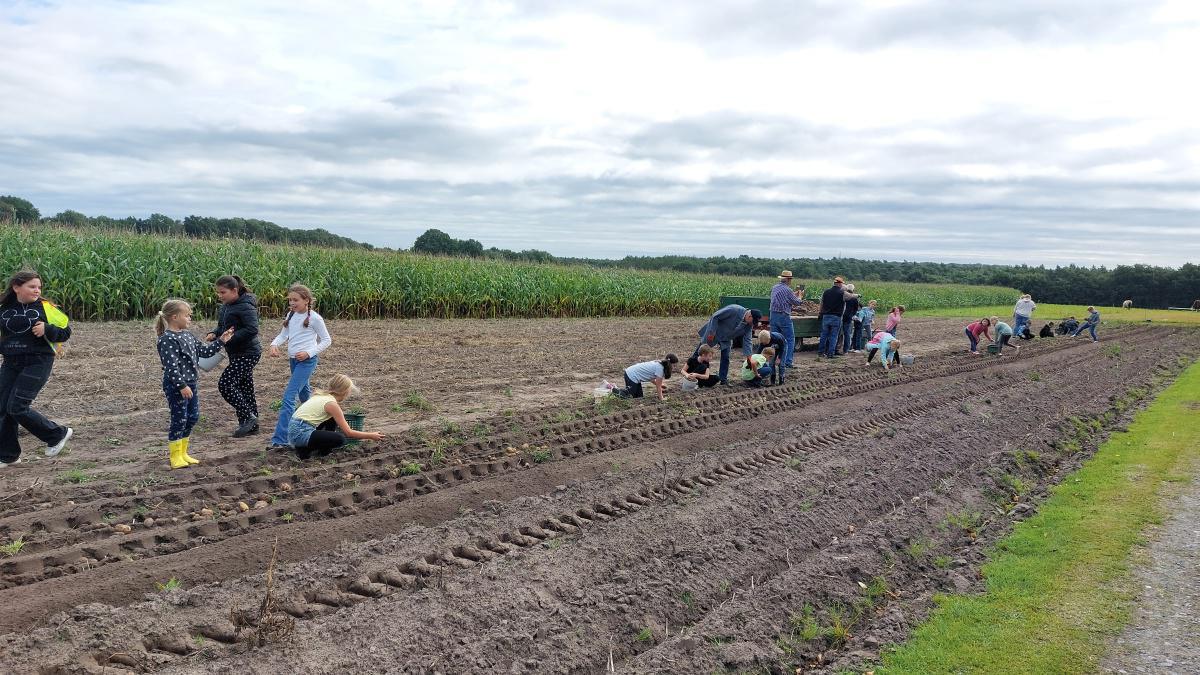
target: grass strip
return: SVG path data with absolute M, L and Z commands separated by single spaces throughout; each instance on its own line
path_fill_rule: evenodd
M 1148 321 L 1154 323 L 1186 325 L 1200 325 L 1200 311 L 1151 309 L 1125 309 L 1118 307 L 1097 307 L 1103 323 L 1144 323 Z M 968 319 L 972 320 L 988 316 L 998 316 L 1002 320 L 1012 324 L 1013 304 L 988 306 L 924 309 L 916 309 L 906 312 L 905 317 L 946 317 Z M 1039 327 L 1046 321 L 1058 322 L 1065 317 L 1074 316 L 1081 321 L 1087 316 L 1086 305 L 1038 304 L 1033 316 L 1035 325 Z
M 935 612 L 914 633 L 910 641 L 885 653 L 879 673 L 1078 673 L 1096 671 L 1110 639 L 1127 624 L 1136 592 L 1130 576 L 1131 550 L 1148 524 L 1162 522 L 1163 514 L 1158 492 L 1163 481 L 1186 481 L 1190 475 L 1181 472 L 1200 454 L 1200 361 L 1193 364 L 1147 408 L 1139 413 L 1126 431 L 1114 434 L 1081 469 L 1064 478 L 1035 516 L 1019 524 L 1011 535 L 997 544 L 983 570 L 987 585 L 984 594 L 937 596 Z

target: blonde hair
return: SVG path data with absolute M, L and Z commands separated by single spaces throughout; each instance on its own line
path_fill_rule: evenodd
M 164 302 L 161 309 L 157 314 L 154 326 L 157 335 L 162 336 L 168 327 L 168 320 L 190 309 L 190 304 L 185 300 L 173 298 Z
M 762 355 L 769 361 L 775 354 L 775 349 L 772 347 L 767 347 L 762 351 Z
M 320 394 L 331 395 L 340 400 L 344 399 L 352 393 L 356 393 L 359 391 L 352 379 L 346 374 L 339 373 L 333 376 L 325 389 L 317 389 L 316 393 Z
M 771 341 L 771 332 L 768 330 L 761 330 L 757 336 L 760 344 L 769 344 Z
M 997 316 L 993 316 L 991 317 L 990 318 L 990 325 L 995 325 L 999 323 L 999 319 Z

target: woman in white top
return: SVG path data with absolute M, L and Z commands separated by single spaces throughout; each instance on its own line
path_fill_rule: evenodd
M 1030 325 L 1032 314 L 1037 305 L 1032 301 L 1030 294 L 1024 294 L 1019 298 L 1014 307 L 1014 321 L 1013 330 L 1015 335 L 1022 336 L 1026 327 Z
M 303 404 L 311 396 L 310 379 L 318 363 L 318 355 L 331 344 L 331 339 L 322 317 L 312 309 L 314 299 L 311 290 L 302 284 L 295 284 L 290 287 L 287 297 L 289 310 L 280 333 L 271 343 L 269 354 L 274 358 L 280 355 L 279 347 L 286 342 L 290 364 L 290 377 L 284 391 L 278 420 L 268 450 L 290 450 L 288 439 L 289 424 L 298 401 Z

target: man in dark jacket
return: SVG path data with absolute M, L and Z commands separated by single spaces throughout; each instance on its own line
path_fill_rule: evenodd
M 845 306 L 845 292 L 843 286 L 844 281 L 842 277 L 836 276 L 832 287 L 826 290 L 822 295 L 820 311 L 821 329 L 818 347 L 818 357 L 835 358 L 840 337 L 842 317 Z
M 854 284 L 847 284 L 845 287 L 845 306 L 842 315 L 842 320 L 840 338 L 842 354 L 850 353 L 852 345 L 851 341 L 853 334 L 853 319 L 861 307 L 860 300 L 860 296 L 854 292 L 855 288 Z
M 693 356 L 698 356 L 700 344 L 719 347 L 721 354 L 718 378 L 721 384 L 727 384 L 727 379 L 733 340 L 741 339 L 743 355 L 752 355 L 752 329 L 761 320 L 762 312 L 758 310 L 748 310 L 740 305 L 733 304 L 718 309 L 704 326 L 697 332 L 701 340 Z

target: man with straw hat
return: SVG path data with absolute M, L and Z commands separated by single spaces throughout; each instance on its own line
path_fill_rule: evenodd
M 772 289 L 770 300 L 770 308 L 769 325 L 771 331 L 782 334 L 785 339 L 782 361 L 783 365 L 789 368 L 793 367 L 793 356 L 795 348 L 795 339 L 794 326 L 791 319 L 791 312 L 793 308 L 802 305 L 802 291 L 798 294 L 791 289 L 793 275 L 790 270 L 783 270 L 778 277 L 779 281 Z

